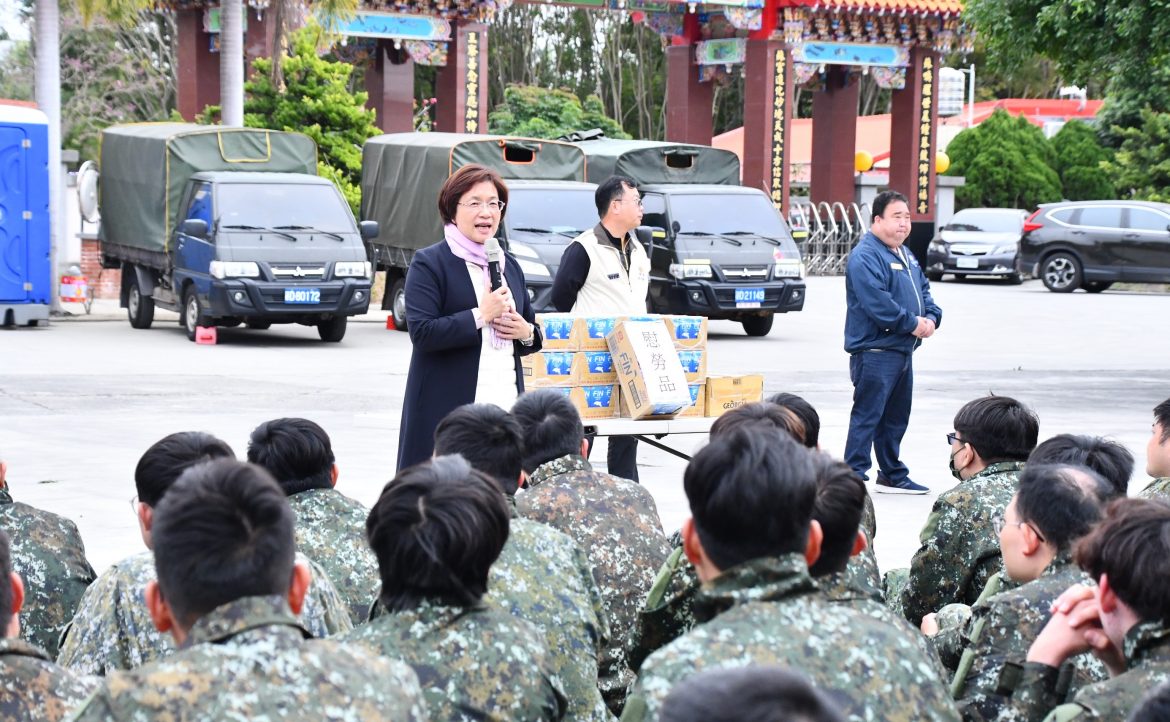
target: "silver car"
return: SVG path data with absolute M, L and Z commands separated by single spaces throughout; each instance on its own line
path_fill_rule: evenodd
M 1021 283 L 1022 277 L 1019 256 L 1019 246 L 1027 213 L 1023 210 L 1004 208 L 971 208 L 959 211 L 940 230 L 938 235 L 928 247 L 926 272 L 930 281 L 940 281 L 945 274 L 953 274 L 956 278 L 970 276 L 992 276 L 1005 278 L 1014 283 Z

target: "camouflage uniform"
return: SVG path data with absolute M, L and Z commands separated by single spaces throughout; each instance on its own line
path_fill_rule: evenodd
M 566 699 L 550 678 L 544 634 L 534 626 L 511 615 L 482 605 L 472 608 L 442 605 L 424 600 L 416 609 L 386 614 L 335 639 L 342 643 L 357 643 L 391 659 L 403 660 L 417 672 L 432 722 L 476 720 L 558 721 L 565 715 Z
M 331 488 L 307 490 L 287 497 L 296 518 L 295 534 L 297 549 L 320 564 L 349 608 L 351 621 L 357 626 L 366 619 L 370 601 L 379 587 L 380 581 L 377 560 L 366 541 L 366 521 L 369 511 L 358 502 Z
M 55 722 L 86 699 L 97 684 L 97 680 L 78 677 L 71 672 L 52 663 L 47 653 L 20 639 L 0 639 L 0 720 L 35 720 Z
M 701 590 L 694 609 L 701 625 L 648 657 L 623 712 L 622 721 L 657 720 L 663 701 L 674 685 L 703 670 L 773 664 L 789 667 L 805 676 L 854 719 L 900 722 L 906 720 L 959 720 L 943 682 L 937 678 L 932 663 L 902 631 L 842 605 L 831 603 L 816 587 L 802 554 L 790 554 L 779 557 L 759 559 L 728 569 Z
M 1072 563 L 1070 555 L 1065 553 L 1052 561 L 1039 578 L 1014 589 L 982 599 L 974 605 L 971 620 L 961 634 L 964 648 L 958 670 L 952 683 L 952 693 L 965 720 L 993 720 L 1004 707 L 1005 698 L 997 692 L 1001 672 L 1007 660 L 1022 659 L 1051 616 L 1050 607 L 1057 597 L 1072 585 L 1089 582 L 1087 576 Z M 1060 673 L 1070 679 L 1069 692 L 1074 693 L 1081 688 L 1107 678 L 1108 674 L 1102 663 L 1090 653 L 1074 656 L 1063 665 Z
M 492 567 L 485 601 L 541 628 L 545 633 L 554 678 L 568 699 L 567 720 L 612 720 L 598 688 L 598 656 L 610 637 L 601 595 L 585 555 L 570 537 L 543 524 L 517 517 L 514 507 L 509 537 L 497 561 Z
M 1067 695 L 1064 686 L 1068 678 L 1056 669 L 1041 663 L 1008 663 L 1000 680 L 1000 690 L 1011 695 L 1009 706 L 1000 714 L 999 722 L 1063 722 L 1067 720 L 1113 722 L 1125 719 L 1146 693 L 1170 679 L 1170 629 L 1159 621 L 1139 623 L 1130 629 L 1124 640 L 1124 652 L 1128 665 L 1124 674 L 1083 688 L 1076 693 L 1071 704 L 1060 704 Z
M 991 576 L 1000 571 L 1002 564 L 997 536 L 991 519 L 1004 511 L 1016 491 L 1018 476 L 1023 467 L 1023 462 L 1002 462 L 993 464 L 939 496 L 920 535 L 921 546 L 912 559 L 908 578 L 900 598 L 902 614 L 913 624 L 918 625 L 924 616 L 954 602 L 973 604 Z
M 75 524 L 66 518 L 14 501 L 5 482 L 0 482 L 0 527 L 10 536 L 13 571 L 19 573 L 25 583 L 26 599 L 21 615 L 22 638 L 45 650 L 51 658 L 57 655 L 59 636 L 76 611 L 86 589 L 94 580 L 96 575 L 86 558 L 83 542 Z
M 625 650 L 630 631 L 635 624 L 639 606 L 653 583 L 657 572 L 670 553 L 653 497 L 640 484 L 594 471 L 586 458 L 573 454 L 540 465 L 528 478 L 528 489 L 516 496 L 517 509 L 522 517 L 547 524 L 569 535 L 586 554 L 598 580 L 612 637 L 602 653 L 600 664 L 602 692 L 612 711 L 619 712 L 634 674 L 627 667 Z
M 67 628 L 58 661 L 62 665 L 84 674 L 103 675 L 115 670 L 130 670 L 175 651 L 172 636 L 156 631 L 145 602 L 145 586 L 156 579 L 153 553 L 148 550 L 119 562 L 103 573 L 87 592 L 76 616 Z M 322 569 L 299 553 L 298 560 L 310 562 L 313 579 L 299 620 L 315 636 L 322 637 L 351 629 L 348 610 Z
M 330 641 L 304 641 L 309 635 L 290 613 L 287 601 L 279 596 L 244 597 L 222 606 L 196 621 L 180 651 L 131 671 L 113 673 L 71 720 L 91 721 L 118 719 L 144 722 L 158 720 L 384 720 L 423 721 L 428 717 L 416 675 L 408 665 Z
M 1154 480 L 1138 494 L 1138 498 L 1166 501 L 1170 502 L 1170 477 L 1161 477 Z

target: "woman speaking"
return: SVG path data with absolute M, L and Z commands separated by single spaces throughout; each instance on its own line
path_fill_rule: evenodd
M 407 274 L 405 289 L 406 316 L 413 348 L 406 386 L 400 433 L 397 466 L 400 470 L 432 456 L 434 428 L 451 410 L 468 403 L 492 403 L 507 409 L 523 390 L 520 356 L 541 350 L 541 338 L 526 290 L 524 274 L 510 254 L 503 254 L 502 286 L 492 291 L 485 243 L 494 238 L 502 218 L 509 195 L 500 174 L 479 164 L 462 167 L 448 178 L 439 193 L 438 206 L 444 225 L 444 240 L 414 254 Z

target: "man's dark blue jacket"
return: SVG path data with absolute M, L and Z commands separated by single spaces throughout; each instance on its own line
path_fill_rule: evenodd
M 932 318 L 937 328 L 941 323 L 942 311 L 933 301 L 928 283 L 913 253 L 903 247 L 900 253 L 886 246 L 871 232 L 867 232 L 851 252 L 847 262 L 846 277 L 847 313 L 845 327 L 845 349 L 849 354 L 871 349 L 894 350 L 911 353 L 922 341 L 912 335 L 917 325 L 917 316 Z

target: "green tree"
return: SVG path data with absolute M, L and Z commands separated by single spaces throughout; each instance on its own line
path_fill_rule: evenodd
M 1105 162 L 1105 169 L 1113 176 L 1117 192 L 1123 197 L 1154 201 L 1170 202 L 1170 113 L 1156 113 L 1147 109 L 1141 113 L 1141 126 L 1132 128 L 1114 128 L 1122 141 L 1114 160 Z
M 539 138 L 555 138 L 574 131 L 601 128 L 609 138 L 630 138 L 616 121 L 606 116 L 601 99 L 596 96 L 588 96 L 583 103 L 574 93 L 564 89 L 552 90 L 540 87 L 512 85 L 504 91 L 504 103 L 489 114 L 489 132 L 494 133 Z
M 1079 121 L 1070 121 L 1051 140 L 1055 155 L 1054 167 L 1061 179 L 1064 198 L 1071 200 L 1093 200 L 1111 198 L 1114 194 L 1114 184 L 1102 164 L 1111 158 L 1111 152 L 1102 146 L 1098 140 L 1096 131 L 1088 125 Z
M 961 207 L 1006 207 L 1030 209 L 1041 203 L 1061 200 L 1061 181 L 1053 167 L 1056 155 L 1041 131 L 1022 117 L 1014 117 L 999 109 L 984 122 L 959 134 L 946 149 L 952 163 L 947 175 L 964 176 L 967 183 L 956 190 L 956 198 Z
M 278 129 L 305 133 L 315 140 L 319 148 L 318 171 L 337 185 L 357 216 L 360 204 L 361 147 L 365 140 L 382 132 L 374 125 L 375 112 L 366 108 L 367 92 L 352 92 L 350 84 L 354 69 L 351 64 L 319 58 L 317 48 L 323 31 L 316 23 L 312 22 L 290 36 L 291 54 L 282 58 L 284 87 L 279 89 L 271 80 L 271 59 L 265 58 L 254 60 L 254 78 L 246 84 L 245 126 Z

